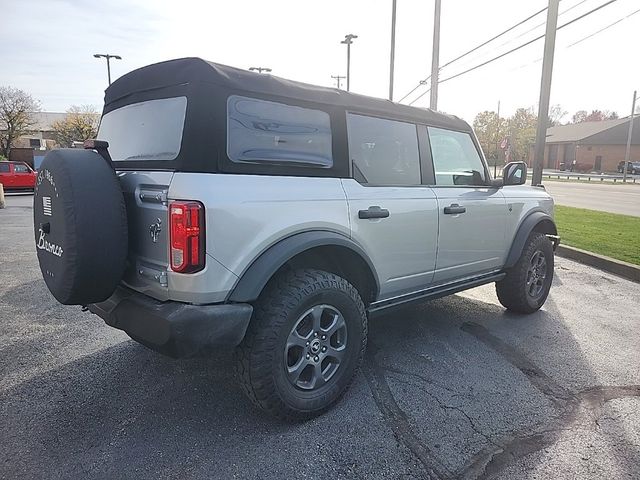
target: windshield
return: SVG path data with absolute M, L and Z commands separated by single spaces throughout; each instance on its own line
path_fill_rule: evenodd
M 97 138 L 109 142 L 109 154 L 114 161 L 164 160 L 172 160 L 176 158 L 180 150 L 185 119 L 187 100 L 185 96 L 153 100 L 128 105 L 110 112 L 103 116 L 99 129 Z

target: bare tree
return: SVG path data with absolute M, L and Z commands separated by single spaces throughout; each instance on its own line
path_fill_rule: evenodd
M 97 133 L 97 128 L 100 116 L 94 106 L 87 105 L 81 106 L 72 106 L 67 110 L 67 114 L 63 120 L 56 121 L 52 125 L 56 141 L 63 147 L 72 147 L 75 141 L 83 141 L 95 137 Z
M 34 113 L 40 111 L 40 104 L 29 94 L 17 88 L 0 86 L 0 154 L 7 157 L 11 148 L 16 140 L 21 136 L 29 132 L 35 124 Z

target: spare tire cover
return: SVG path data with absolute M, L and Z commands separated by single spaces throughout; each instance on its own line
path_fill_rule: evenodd
M 40 268 L 47 286 L 53 295 L 60 303 L 70 305 L 83 305 L 104 301 L 112 294 L 123 276 L 128 248 L 128 239 L 126 209 L 123 196 L 118 179 L 111 165 L 95 151 L 79 149 L 61 149 L 52 151 L 46 155 L 39 169 L 34 196 L 34 222 L 35 240 Z

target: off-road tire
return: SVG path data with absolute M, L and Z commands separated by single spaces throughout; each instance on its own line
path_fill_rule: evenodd
M 240 384 L 246 394 L 257 407 L 278 418 L 288 421 L 302 421 L 320 415 L 340 399 L 351 383 L 362 362 L 367 342 L 367 318 L 364 305 L 358 291 L 346 280 L 334 274 L 314 269 L 301 269 L 280 274 L 270 282 L 254 306 L 254 312 L 243 342 L 236 349 L 236 373 Z M 344 361 L 329 380 L 315 391 L 304 391 L 297 388 L 286 379 L 284 347 L 291 330 L 304 312 L 318 303 L 332 305 L 339 309 L 346 323 L 347 339 Z
M 542 307 L 546 300 L 553 280 L 554 262 L 554 255 L 552 243 L 543 233 L 533 232 L 529 237 L 520 257 L 514 266 L 508 270 L 505 278 L 496 283 L 496 293 L 501 304 L 510 311 L 526 314 L 533 313 Z M 527 291 L 528 274 L 532 259 L 536 252 L 542 252 L 546 262 L 546 275 L 539 295 L 531 296 Z

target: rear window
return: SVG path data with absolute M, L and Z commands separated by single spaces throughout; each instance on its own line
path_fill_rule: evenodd
M 6 173 L 10 172 L 10 167 L 9 163 L 0 161 L 0 173 Z
M 152 100 L 128 105 L 112 111 L 103 116 L 98 133 L 98 139 L 109 142 L 109 154 L 114 161 L 172 160 L 177 157 L 181 147 L 187 102 L 186 96 Z
M 235 163 L 265 163 L 269 164 L 331 168 L 333 164 L 330 118 L 326 112 L 268 101 L 238 96 L 231 96 L 228 101 L 228 128 L 227 151 L 229 158 Z

